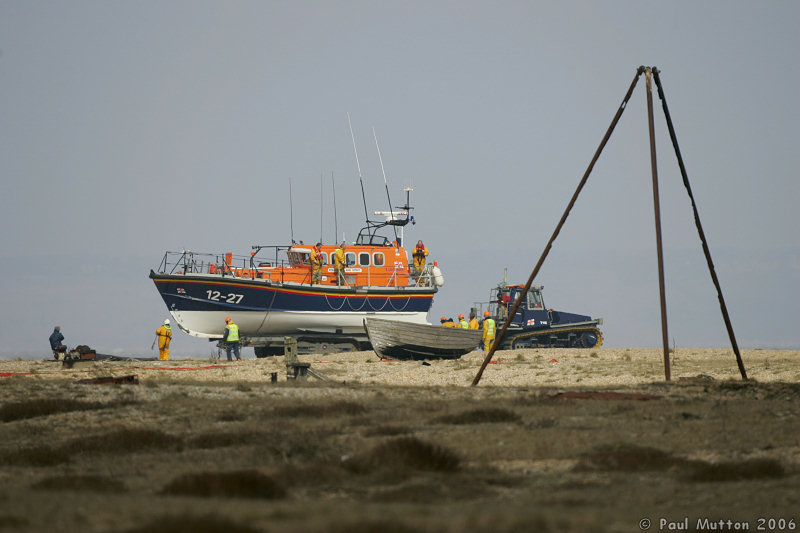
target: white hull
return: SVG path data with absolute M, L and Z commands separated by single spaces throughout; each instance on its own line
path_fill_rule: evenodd
M 252 337 L 282 335 L 290 335 L 312 332 L 327 333 L 364 334 L 364 319 L 368 317 L 385 317 L 387 313 L 363 312 L 325 312 L 271 311 L 267 313 L 260 311 L 186 311 L 172 310 L 170 312 L 180 329 L 192 336 L 203 338 L 222 338 L 225 327 L 225 318 L 230 317 L 239 328 L 240 335 L 244 337 Z M 427 312 L 391 313 L 392 320 L 427 325 Z M 218 334 L 204 333 L 217 330 Z
M 481 341 L 482 335 L 480 330 L 463 329 L 459 327 L 451 328 L 439 326 L 412 324 L 374 317 L 365 320 L 365 327 L 374 350 L 381 357 L 395 357 L 405 359 L 447 358 L 456 358 L 475 349 Z

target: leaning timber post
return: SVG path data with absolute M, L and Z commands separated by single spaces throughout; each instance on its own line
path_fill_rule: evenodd
M 670 382 L 670 366 L 668 346 L 668 336 L 665 295 L 665 288 L 660 210 L 657 169 L 656 149 L 654 127 L 652 91 L 652 69 L 648 66 L 645 70 L 648 120 L 651 160 L 656 241 L 658 265 L 659 285 L 661 319 L 664 362 L 665 380 Z
M 545 260 L 551 248 L 589 177 L 594 166 L 613 132 L 625 109 L 639 78 L 644 71 L 644 67 L 640 66 L 637 71 L 622 102 L 619 107 L 605 135 L 595 153 L 564 212 L 524 287 L 521 294 L 527 294 L 534 280 Z M 470 386 L 477 386 L 486 368 L 495 352 L 503 341 L 505 334 L 522 301 L 520 296 L 515 302 L 508 314 L 505 322 L 497 335 L 491 348 L 485 357 L 479 370 Z

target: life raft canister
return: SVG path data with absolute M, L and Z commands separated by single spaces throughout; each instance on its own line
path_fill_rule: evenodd
M 438 287 L 442 287 L 444 284 L 444 278 L 442 273 L 439 267 L 438 268 L 438 263 L 435 262 L 432 269 L 432 273 L 434 284 Z

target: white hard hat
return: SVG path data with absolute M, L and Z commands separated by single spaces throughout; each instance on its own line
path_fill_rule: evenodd
M 166 319 L 164 322 L 165 325 L 168 325 L 170 323 L 169 319 Z

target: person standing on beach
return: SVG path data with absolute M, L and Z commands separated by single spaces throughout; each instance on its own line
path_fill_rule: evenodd
M 170 323 L 169 319 L 166 319 L 161 326 L 155 332 L 158 340 L 159 352 L 159 359 L 164 361 L 169 360 L 169 347 L 171 342 L 172 334 Z
M 489 312 L 485 310 L 484 315 L 485 318 L 483 322 L 483 338 L 484 348 L 487 352 L 491 350 L 495 337 L 495 321 L 491 317 Z
M 452 318 L 448 318 L 443 316 L 440 320 L 442 327 L 457 327 L 455 323 Z
M 55 358 L 60 360 L 59 354 L 65 354 L 67 350 L 66 347 L 62 343 L 65 337 L 61 332 L 61 326 L 55 326 L 54 330 L 50 336 L 49 341 Z
M 479 323 L 474 312 L 470 312 L 470 318 L 468 326 L 468 329 L 478 330 L 479 328 Z
M 226 323 L 223 339 L 226 349 L 227 360 L 232 362 L 231 351 L 233 351 L 237 361 L 241 361 L 239 342 L 239 333 L 238 326 L 234 323 L 230 317 L 226 317 L 225 321 Z

